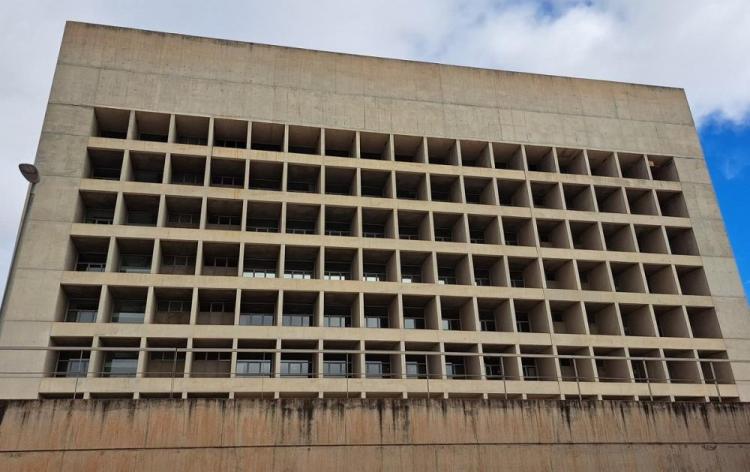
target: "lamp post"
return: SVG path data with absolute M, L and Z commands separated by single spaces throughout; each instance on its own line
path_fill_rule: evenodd
M 40 175 L 38 170 L 33 164 L 23 163 L 19 165 L 19 170 L 21 174 L 29 184 L 27 190 L 21 218 L 10 263 L 2 300 L 0 307 L 0 322 L 4 319 L 8 293 L 9 293 L 9 287 L 13 281 L 15 262 L 19 246 L 25 227 L 29 209 L 33 199 L 33 188 L 40 180 Z M 0 323 L 0 333 L 2 329 L 2 323 Z

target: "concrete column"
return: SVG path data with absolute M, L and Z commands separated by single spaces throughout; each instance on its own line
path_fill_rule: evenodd
M 156 227 L 162 228 L 166 226 L 167 218 L 167 214 L 166 197 L 163 193 L 159 197 L 159 205 L 157 213 L 157 218 Z
M 138 134 L 136 117 L 136 113 L 133 109 L 129 112 L 128 123 L 128 127 L 126 133 L 126 138 L 129 140 L 134 140 L 138 138 Z
M 103 358 L 102 352 L 98 350 L 92 350 L 90 356 L 89 364 L 88 367 L 87 378 L 94 378 L 99 377 L 102 370 L 102 366 Z M 101 347 L 101 340 L 98 335 L 94 335 L 92 342 L 92 347 L 95 348 Z M 88 393 L 84 393 L 85 397 L 89 394 Z
M 175 143 L 177 137 L 176 118 L 175 114 L 170 114 L 168 133 L 168 143 Z
M 131 160 L 131 151 L 126 149 L 123 154 L 123 159 L 120 171 L 120 182 L 133 181 L 133 168 Z
M 142 349 L 138 354 L 137 366 L 136 373 L 136 377 L 139 378 L 146 377 L 147 364 L 148 358 L 149 353 L 143 349 L 147 348 L 147 339 L 144 337 L 140 339 L 139 347 Z M 135 393 L 137 399 L 139 393 L 137 390 Z M 136 382 L 137 385 L 141 382 Z
M 199 289 L 196 287 L 194 287 L 192 292 L 191 305 L 190 320 L 189 325 L 196 325 L 197 321 L 197 317 L 199 310 Z
M 147 324 L 152 324 L 156 310 L 156 301 L 155 290 L 153 286 L 147 288 L 146 304 L 145 308 L 144 323 Z

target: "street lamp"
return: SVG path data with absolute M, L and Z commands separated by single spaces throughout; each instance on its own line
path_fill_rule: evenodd
M 18 250 L 19 243 L 23 234 L 31 202 L 33 199 L 33 188 L 40 180 L 40 175 L 38 170 L 35 165 L 27 163 L 23 163 L 19 165 L 19 170 L 21 174 L 29 183 L 23 209 L 18 231 L 5 285 L 3 297 L 0 306 L 0 333 L 2 328 L 1 322 L 5 315 L 5 310 L 9 291 L 9 287 L 13 279 L 15 262 Z
M 37 168 L 32 164 L 25 163 L 21 163 L 18 167 L 23 177 L 31 184 L 35 184 L 39 182 L 40 176 Z

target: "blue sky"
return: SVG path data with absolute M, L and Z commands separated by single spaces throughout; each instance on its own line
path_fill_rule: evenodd
M 271 44 L 482 67 L 679 87 L 684 88 L 695 116 L 728 231 L 741 270 L 746 291 L 750 291 L 750 224 L 746 215 L 750 197 L 750 60 L 750 2 L 746 0 L 321 0 L 212 0 L 209 8 L 205 0 L 131 0 L 127 2 L 104 2 L 100 0 L 4 0 L 0 24 L 0 97 L 4 113 L 0 114 L 0 139 L 6 152 L 0 156 L 0 184 L 6 204 L 0 207 L 0 287 L 4 284 L 26 188 L 15 168 L 19 162 L 33 161 L 65 20 L 75 20 Z
M 709 120 L 698 129 L 704 152 L 726 227 L 741 274 L 746 294 L 750 292 L 750 217 L 750 130 L 750 126 L 729 124 L 725 122 Z

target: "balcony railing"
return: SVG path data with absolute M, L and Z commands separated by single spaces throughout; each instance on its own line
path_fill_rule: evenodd
M 640 397 L 655 399 L 652 384 L 659 384 L 660 392 L 671 392 L 669 384 L 706 385 L 695 398 L 704 398 L 708 394 L 722 402 L 728 392 L 732 396 L 734 385 L 750 379 L 717 374 L 731 363 L 750 363 L 742 360 L 717 358 L 654 356 L 523 353 L 492 353 L 398 350 L 336 350 L 336 356 L 345 356 L 342 361 L 332 360 L 346 365 L 346 377 L 367 379 L 367 371 L 361 372 L 351 369 L 356 358 L 368 360 L 369 356 L 402 356 L 406 370 L 399 374 L 391 372 L 383 376 L 410 382 L 417 380 L 428 382 L 471 379 L 521 383 L 514 384 L 512 391 L 517 392 L 523 382 L 558 382 L 562 392 L 563 382 L 582 394 L 582 385 L 601 382 L 630 384 Z M 57 346 L 43 347 L 5 346 L 0 350 L 20 353 L 49 352 L 58 358 L 45 372 L 7 372 L 0 374 L 3 379 L 47 377 L 51 382 L 59 376 L 55 389 L 71 394 L 71 398 L 80 398 L 80 387 L 97 390 L 97 380 L 79 384 L 78 378 L 115 377 L 138 378 L 154 376 L 147 362 L 143 371 L 138 370 L 138 357 L 165 359 L 165 366 L 158 365 L 158 377 L 175 378 L 184 377 L 231 376 L 232 351 L 237 353 L 237 364 L 246 363 L 273 364 L 272 359 L 281 357 L 281 364 L 287 366 L 277 373 L 261 368 L 262 376 L 277 377 L 297 376 L 324 379 L 324 372 L 317 372 L 312 368 L 315 355 L 330 355 L 329 351 L 318 349 L 295 349 L 293 354 L 283 349 L 238 348 L 201 348 L 103 347 Z M 682 377 L 669 370 L 652 371 L 650 365 L 664 363 L 671 365 L 689 365 L 696 369 L 696 375 Z M 481 372 L 472 371 L 468 359 L 483 358 L 485 367 Z M 89 358 L 95 351 L 102 357 L 101 365 L 91 368 Z M 192 372 L 185 372 L 185 355 L 195 356 Z M 341 383 L 320 387 L 334 389 L 348 392 L 349 384 Z M 425 385 L 428 390 L 443 391 L 444 383 Z M 610 365 L 633 365 L 631 374 L 628 369 L 612 369 Z M 439 359 L 445 355 L 446 370 L 441 372 Z M 290 367 L 294 362 L 307 367 L 298 371 Z M 245 376 L 245 367 L 237 367 L 237 376 Z M 555 362 L 560 364 L 561 374 L 555 375 Z M 510 393 L 510 383 L 500 392 Z M 673 395 L 684 396 L 684 390 L 675 391 Z M 580 363 L 590 366 L 582 372 Z M 256 384 L 254 388 L 264 389 L 262 384 Z M 137 382 L 129 388 L 139 389 Z M 572 398 L 576 393 L 565 393 Z M 72 383 L 66 377 L 77 380 Z

